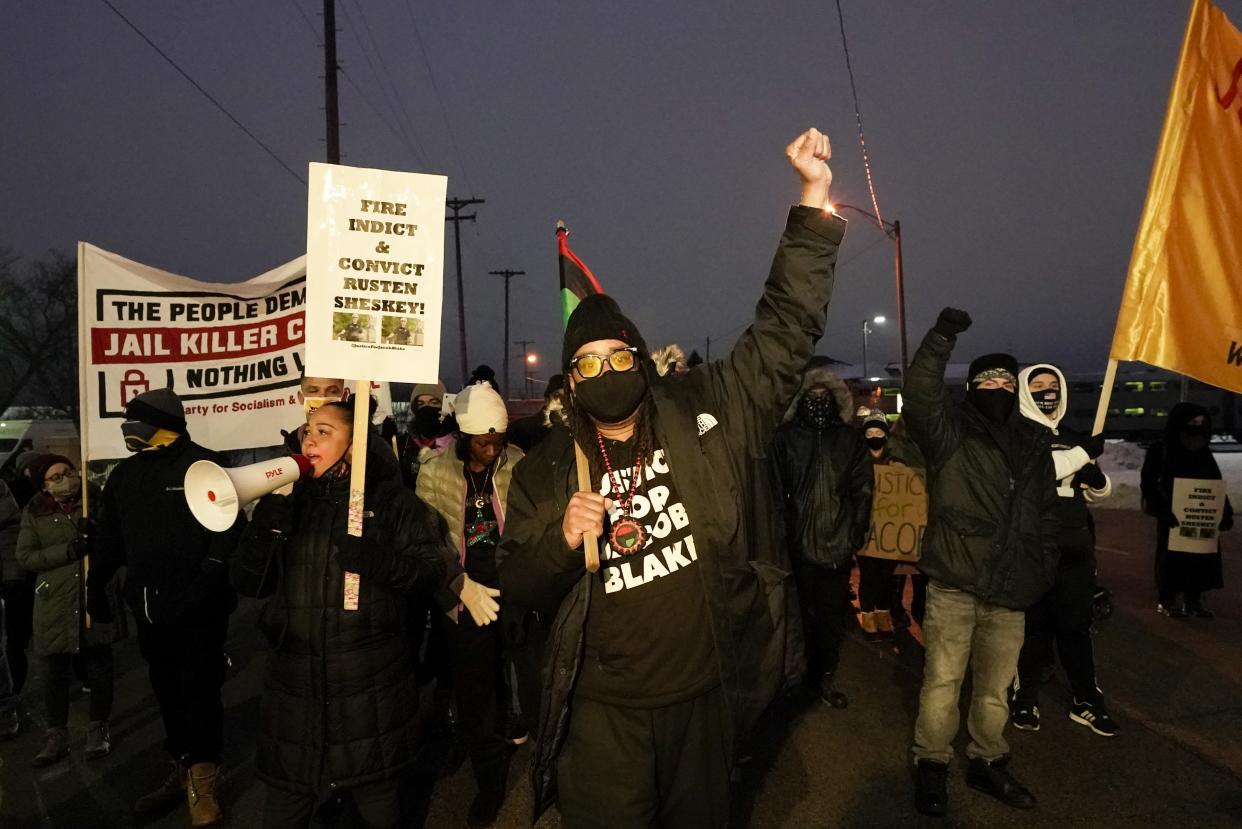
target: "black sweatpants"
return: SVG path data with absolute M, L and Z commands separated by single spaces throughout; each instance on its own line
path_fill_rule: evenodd
M 893 598 L 893 578 L 898 561 L 859 555 L 857 558 L 859 570 L 859 604 L 861 612 L 887 611 L 891 609 Z
M 13 692 L 20 697 L 28 674 L 29 662 L 27 652 L 33 633 L 33 616 L 35 580 L 33 575 L 29 578 L 19 581 L 4 582 L 3 587 L 6 643 L 5 654 L 8 660 L 13 682 Z
M 1092 638 L 1093 608 L 1095 587 L 1094 564 L 1089 561 L 1059 569 L 1052 589 L 1026 613 L 1026 629 L 1024 643 L 1019 659 L 1017 699 L 1025 704 L 1036 704 L 1040 678 L 1045 666 L 1053 664 L 1053 646 L 1069 680 L 1074 697 L 1081 701 L 1093 702 L 1098 698 Z
M 546 624 L 533 612 L 514 612 L 506 615 L 517 618 L 506 627 L 506 646 L 509 659 L 513 665 L 517 683 L 517 695 L 525 724 L 533 731 L 537 729 L 540 713 L 542 690 L 542 670 L 548 632 Z
M 691 700 L 661 708 L 623 708 L 575 696 L 572 702 L 568 734 L 557 759 L 558 805 L 564 829 L 722 829 L 728 823 L 731 762 L 731 727 L 722 689 L 718 687 Z
M 446 625 L 453 679 L 453 691 L 457 703 L 458 721 L 466 739 L 475 777 L 480 789 L 503 792 L 507 778 L 508 762 L 507 748 L 499 728 L 508 709 L 508 696 L 504 680 L 504 651 L 501 626 L 506 619 L 502 611 L 497 621 L 482 627 L 476 625 L 469 613 L 463 610 L 458 615 L 457 624 L 450 622 Z
M 82 647 L 78 655 L 68 653 L 45 656 L 48 673 L 45 690 L 45 699 L 48 728 L 67 728 L 70 703 L 69 694 L 74 674 L 73 664 L 75 656 L 79 656 L 90 688 L 90 721 L 108 720 L 112 714 L 114 684 L 112 650 L 109 644 Z
M 841 647 L 853 612 L 848 596 L 851 567 L 849 563 L 836 568 L 823 567 L 802 561 L 794 562 L 794 570 L 802 613 L 807 650 L 807 679 L 815 684 L 824 673 L 835 673 L 838 667 Z
M 140 652 L 148 664 L 150 682 L 160 710 L 165 730 L 165 748 L 174 758 L 182 758 L 187 765 L 221 762 L 223 735 L 223 713 L 221 690 L 225 677 L 224 644 L 227 634 L 228 616 L 220 617 L 202 624 L 181 626 L 155 625 L 138 618 L 137 631 Z
M 394 779 L 380 781 L 349 789 L 345 792 L 352 800 L 359 817 L 367 829 L 387 829 L 399 826 L 401 821 L 398 781 Z M 310 826 L 314 814 L 323 799 L 315 794 L 289 791 L 269 786 L 266 790 L 263 818 L 264 829 L 304 829 Z

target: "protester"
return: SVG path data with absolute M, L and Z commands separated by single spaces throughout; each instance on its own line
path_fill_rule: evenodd
M 1038 687 L 1044 675 L 1053 666 L 1054 647 L 1069 680 L 1073 695 L 1069 719 L 1105 737 L 1119 735 L 1120 728 L 1109 714 L 1096 680 L 1092 634 L 1096 573 L 1094 524 L 1087 504 L 1104 500 L 1111 492 L 1111 482 L 1095 461 L 1104 451 L 1103 436 L 1087 437 L 1060 425 L 1068 408 L 1068 385 L 1061 370 L 1049 364 L 1036 364 L 1021 371 L 1017 381 L 1020 412 L 1031 421 L 1050 428 L 1058 497 L 1057 506 L 1059 563 L 1052 589 L 1026 612 L 1025 636 L 1011 708 L 1011 723 L 1021 731 L 1039 731 L 1040 723 Z
M 397 774 L 412 761 L 416 742 L 416 687 L 402 627 L 403 593 L 429 590 L 444 579 L 443 544 L 434 515 L 403 486 L 394 464 L 376 462 L 389 450 L 368 440 L 363 537 L 347 536 L 355 401 L 326 403 L 310 414 L 302 449 L 311 466 L 311 478 L 297 482 L 290 496 L 268 495 L 259 501 L 231 564 L 232 583 L 242 594 L 267 599 L 259 623 L 272 649 L 264 671 L 255 770 L 268 787 L 263 824 L 270 827 L 307 827 L 318 804 L 346 791 L 367 827 L 401 826 Z M 346 572 L 360 576 L 356 610 L 345 608 Z
M 867 635 L 890 638 L 894 630 L 892 606 L 895 593 L 894 580 L 898 561 L 859 554 L 857 559 L 859 572 L 858 596 L 861 628 Z M 888 464 L 892 459 L 888 444 L 889 422 L 883 411 L 873 411 L 864 417 L 862 424 L 862 436 L 874 464 Z
M 774 439 L 771 450 L 773 476 L 777 486 L 803 617 L 803 627 L 807 642 L 807 669 L 805 683 L 810 691 L 833 708 L 846 708 L 849 699 L 835 685 L 841 646 L 853 614 L 849 593 L 854 553 L 864 546 L 870 523 L 874 474 L 872 461 L 860 433 L 847 423 L 853 410 L 851 394 L 842 381 L 825 368 L 810 368 L 805 372 L 800 391 Z
M 676 376 L 657 377 L 641 334 L 610 296 L 585 297 L 568 320 L 561 359 L 570 384 L 565 408 L 572 433 L 556 428 L 516 469 L 500 553 L 501 586 L 506 601 L 556 612 L 545 669 L 544 701 L 532 773 L 536 818 L 556 799 L 565 827 L 723 826 L 728 818 L 729 781 L 735 750 L 763 709 L 798 671 L 787 665 L 784 594 L 788 565 L 774 531 L 772 488 L 764 454 L 823 328 L 844 221 L 822 208 L 828 203 L 828 140 L 813 129 L 791 143 L 786 154 L 802 180 L 802 204 L 792 209 L 755 319 L 725 359 Z M 594 575 L 584 569 L 584 535 L 599 536 L 602 568 Z M 588 457 L 593 491 L 578 492 L 574 438 Z
M 1223 587 L 1222 559 L 1217 536 L 1214 551 L 1188 553 L 1169 549 L 1170 533 L 1179 529 L 1179 521 L 1173 511 L 1173 492 L 1175 479 L 1222 480 L 1221 472 L 1210 448 L 1212 428 L 1210 413 L 1199 404 L 1180 402 L 1170 411 L 1162 439 L 1151 445 L 1147 451 L 1141 472 L 1141 486 L 1144 512 L 1156 518 L 1155 580 L 1158 597 L 1157 611 L 1164 616 L 1180 619 L 1190 615 L 1203 619 L 1211 619 L 1215 616 L 1203 603 L 1202 593 Z M 1233 510 L 1227 496 L 1218 531 L 1225 532 L 1233 528 Z
M 1021 416 L 1015 403 L 1016 361 L 1009 354 L 987 354 L 970 363 L 966 401 L 953 407 L 943 377 L 958 335 L 971 327 L 968 313 L 946 307 L 918 350 L 905 378 L 903 418 L 925 458 L 929 490 L 929 517 L 919 567 L 930 579 L 924 625 L 925 665 L 913 750 L 916 766 L 916 809 L 926 815 L 945 815 L 947 808 L 946 778 L 959 722 L 959 692 L 968 662 L 972 665 L 967 784 L 1016 808 L 1033 808 L 1036 800 L 1008 771 L 1009 749 L 1002 732 L 1008 720 L 1007 692 L 1015 675 L 1024 632 L 1024 612 L 1050 589 L 1058 558 L 1055 478 L 1048 429 Z
M 15 689 L 15 681 L 6 646 L 11 650 L 13 646 L 6 636 L 7 594 L 11 582 L 14 592 L 23 590 L 27 574 L 16 559 L 16 546 L 20 527 L 22 511 L 7 484 L 0 480 L 0 566 L 3 570 L 4 593 L 0 593 L 0 742 L 17 736 L 20 730 L 20 721 L 18 709 L 20 691 Z M 26 658 L 24 644 L 19 657 L 24 667 Z
M 226 533 L 214 533 L 201 526 L 190 511 L 183 492 L 186 470 L 199 459 L 220 463 L 223 458 L 191 441 L 181 399 L 169 388 L 146 391 L 129 401 L 121 428 L 127 448 L 135 453 L 115 466 L 104 489 L 96 539 L 86 539 L 92 558 L 88 579 L 88 609 L 95 622 L 114 622 L 107 598 L 107 586 L 120 566 L 125 566 L 124 599 L 136 618 L 139 649 L 148 666 L 150 679 L 164 725 L 166 749 L 171 758 L 165 780 L 135 803 L 135 811 L 146 813 L 168 809 L 184 796 L 194 826 L 210 825 L 223 819 L 217 793 L 223 741 L 223 709 L 221 698 L 226 662 L 224 651 L 229 615 L 236 606 L 236 598 L 228 583 L 227 562 L 244 518 Z
M 121 627 L 109 622 L 93 620 L 88 628 L 85 602 L 83 558 L 89 550 L 89 536 L 78 532 L 82 519 L 82 481 L 70 459 L 57 455 L 44 455 L 35 465 L 31 475 L 43 482 L 43 491 L 33 497 L 23 513 L 16 554 L 20 566 L 38 574 L 37 600 L 34 612 L 34 651 L 45 660 L 46 742 L 34 760 L 35 767 L 48 766 L 69 754 L 68 735 L 69 696 L 73 675 L 73 659 L 80 654 L 90 690 L 90 709 L 84 757 L 92 760 L 109 754 L 111 743 L 109 724 L 113 701 L 113 666 L 111 645 Z M 124 618 L 116 595 L 110 588 L 107 595 L 111 618 Z M 97 504 L 100 492 L 91 486 L 90 496 Z
M 410 397 L 410 416 L 409 427 L 401 446 L 400 456 L 403 478 L 407 487 L 415 488 L 424 450 L 439 450 L 453 442 L 452 432 L 446 428 L 443 407 L 446 390 L 442 382 L 415 384 Z
M 491 386 L 482 381 L 459 392 L 452 403 L 459 431 L 453 444 L 426 458 L 416 486 L 419 497 L 445 520 L 453 553 L 446 587 L 440 591 L 439 601 L 455 623 L 446 628 L 457 713 L 466 737 L 478 791 L 469 809 L 468 826 L 488 826 L 495 820 L 505 796 L 509 760 L 501 728 L 506 724 L 510 694 L 505 680 L 506 664 L 502 625 L 510 622 L 507 604 L 499 597 L 496 551 L 505 523 L 509 487 L 515 466 L 523 456 L 519 448 L 505 444 L 508 417 L 504 401 Z M 520 679 L 538 683 L 538 671 Z
M 0 569 L 2 575 L 3 620 L 5 632 L 4 655 L 10 670 L 12 690 L 12 720 L 5 714 L 6 704 L 0 702 L 0 739 L 16 722 L 16 704 L 25 686 L 29 664 L 27 651 L 33 634 L 33 614 L 35 595 L 35 574 L 21 567 L 16 560 L 15 553 L 21 518 L 21 511 L 42 487 L 31 480 L 31 470 L 43 454 L 33 451 L 24 451 L 15 459 L 12 477 L 5 481 L 13 500 L 9 502 L 0 495 L 0 515 L 5 516 L 0 522 Z M 0 692 L 0 700 L 5 696 Z
M 556 425 L 564 425 L 563 415 L 564 405 L 564 374 L 556 374 L 549 378 L 544 394 L 544 403 L 540 411 L 511 423 L 508 433 L 510 441 L 528 454 Z

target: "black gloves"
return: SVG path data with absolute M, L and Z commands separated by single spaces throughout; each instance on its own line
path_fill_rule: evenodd
M 1219 532 L 1227 532 L 1233 529 L 1234 523 L 1232 514 L 1227 512 L 1223 517 L 1219 527 Z
M 377 569 L 377 565 L 390 564 L 391 552 L 375 543 L 374 539 L 368 536 L 358 537 L 346 533 L 337 537 L 337 562 L 342 570 L 364 574 Z
M 257 531 L 266 531 L 287 536 L 291 535 L 293 531 L 293 510 L 292 499 L 286 496 L 276 495 L 269 495 L 262 498 L 255 507 L 252 514 L 251 523 Z
M 967 312 L 947 306 L 941 311 L 933 329 L 945 337 L 953 337 L 967 330 L 972 324 L 971 318 Z
M 1089 463 L 1081 468 L 1075 477 L 1075 484 L 1085 486 L 1094 490 L 1098 490 L 1102 489 L 1106 486 L 1108 481 L 1106 476 L 1097 464 L 1093 463 Z
M 1084 439 L 1080 445 L 1088 454 L 1092 460 L 1099 458 L 1103 453 L 1105 449 L 1105 439 L 1103 435 L 1094 435 Z
M 1176 528 L 1180 526 L 1180 521 L 1172 511 L 1168 511 L 1163 517 L 1164 522 L 1171 528 Z
M 76 523 L 78 536 L 68 544 L 68 554 L 71 561 L 77 561 L 91 554 L 93 547 L 93 542 L 95 531 L 95 522 L 88 518 L 80 518 Z

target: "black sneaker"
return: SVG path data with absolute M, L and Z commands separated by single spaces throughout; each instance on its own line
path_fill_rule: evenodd
M 1162 604 L 1158 604 L 1157 609 L 1157 613 L 1166 617 L 1179 619 L 1187 617 L 1188 614 L 1185 608 L 1179 605 L 1166 606 Z
M 1010 807 L 1020 809 L 1030 809 L 1035 807 L 1036 801 L 1032 794 L 1013 778 L 1005 769 L 1009 758 L 1004 757 L 991 762 L 978 758 L 971 759 L 967 775 L 967 784 L 972 788 L 994 797 Z
M 1118 735 L 1121 730 L 1119 726 L 1111 717 L 1101 703 L 1092 704 L 1074 699 L 1069 714 L 1069 719 L 1073 722 L 1089 728 L 1098 735 L 1105 737 L 1112 737 Z
M 467 814 L 467 828 L 472 829 L 484 829 L 493 825 L 499 814 L 504 798 L 504 792 L 490 789 L 479 791 L 471 803 Z
M 1201 619 L 1210 620 L 1214 619 L 1214 613 L 1201 604 L 1187 606 L 1187 614 Z
M 835 688 L 832 672 L 825 672 L 821 678 L 819 689 L 819 695 L 822 702 L 831 707 L 837 709 L 845 709 L 848 705 L 848 699 L 845 694 Z
M 1021 704 L 1012 710 L 1010 719 L 1011 723 L 1018 731 L 1037 732 L 1040 728 L 1040 714 L 1038 706 L 1033 704 Z
M 927 816 L 940 817 L 947 813 L 947 780 L 948 768 L 947 764 L 921 758 L 916 764 L 915 773 L 915 805 L 918 812 Z

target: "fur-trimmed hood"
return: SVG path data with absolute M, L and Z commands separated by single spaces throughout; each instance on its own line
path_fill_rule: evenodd
M 847 424 L 852 423 L 854 412 L 853 397 L 845 382 L 826 367 L 812 367 L 805 371 L 798 391 L 786 411 L 783 422 L 790 422 L 795 416 L 799 402 L 807 390 L 817 385 L 823 385 L 828 388 L 836 404 L 841 422 Z

